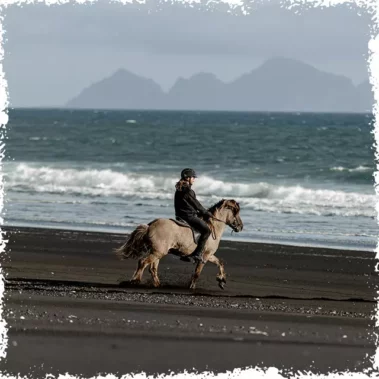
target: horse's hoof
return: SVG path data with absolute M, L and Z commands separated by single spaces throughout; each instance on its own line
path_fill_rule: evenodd
M 217 278 L 218 284 L 221 289 L 224 289 L 226 283 L 226 279 L 224 278 Z

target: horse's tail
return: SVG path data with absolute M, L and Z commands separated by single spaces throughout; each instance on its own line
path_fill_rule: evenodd
M 147 233 L 150 225 L 141 224 L 133 231 L 122 246 L 118 248 L 114 249 L 116 255 L 120 260 L 129 259 L 127 258 L 138 259 L 144 255 L 149 252 L 150 248 L 150 244 L 147 238 Z

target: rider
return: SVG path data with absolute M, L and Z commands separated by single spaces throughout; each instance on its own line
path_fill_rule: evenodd
M 211 231 L 207 223 L 197 216 L 201 216 L 204 218 L 208 218 L 213 216 L 210 212 L 205 209 L 196 198 L 195 192 L 191 188 L 197 176 L 194 170 L 186 167 L 181 173 L 181 179 L 176 184 L 175 200 L 174 201 L 176 217 L 178 217 L 184 220 L 192 227 L 201 233 L 196 249 L 188 256 L 198 261 L 202 261 L 202 253 L 207 240 L 211 233 Z

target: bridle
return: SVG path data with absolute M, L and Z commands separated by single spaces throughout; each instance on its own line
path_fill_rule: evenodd
M 233 229 L 234 224 L 228 224 L 228 223 L 213 216 L 210 216 L 210 218 L 216 221 L 223 223 L 228 226 L 232 228 Z M 212 237 L 215 241 L 216 239 L 216 234 L 214 225 L 211 223 L 210 222 L 210 226 Z M 228 206 L 224 208 L 226 208 L 231 209 L 232 211 L 236 208 L 233 208 L 229 206 Z M 235 230 L 232 230 L 232 234 L 233 232 Z

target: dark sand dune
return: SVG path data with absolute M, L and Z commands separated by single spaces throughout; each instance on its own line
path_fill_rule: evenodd
M 88 377 L 101 372 L 122 373 L 144 371 L 150 373 L 190 370 L 224 371 L 248 366 L 273 367 L 320 372 L 353 370 L 358 372 L 371 367 L 370 357 L 375 353 L 373 333 L 377 279 L 375 253 L 248 243 L 222 242 L 217 255 L 226 261 L 227 285 L 224 291 L 217 286 L 215 266 L 207 263 L 195 292 L 186 289 L 195 266 L 172 256 L 164 258 L 159 268 L 162 287 L 156 290 L 150 286 L 150 275 L 146 270 L 143 285 L 137 288 L 125 285 L 135 269 L 136 261 L 118 261 L 111 250 L 124 242 L 125 235 L 24 228 L 5 228 L 9 241 L 2 265 L 7 275 L 5 307 L 7 321 L 10 327 L 7 359 L 1 363 L 2 371 L 38 376 L 48 373 L 67 372 Z

